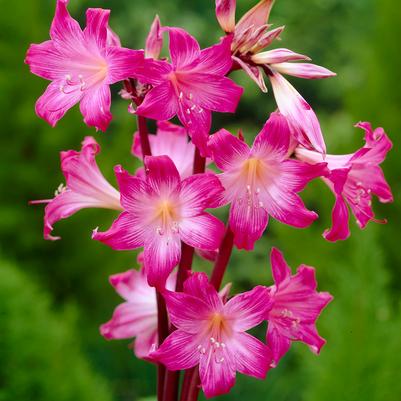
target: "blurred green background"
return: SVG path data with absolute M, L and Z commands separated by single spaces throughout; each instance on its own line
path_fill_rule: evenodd
M 281 45 L 308 55 L 316 62 L 337 72 L 339 77 L 324 81 L 291 80 L 318 113 L 330 153 L 352 152 L 363 144 L 363 133 L 352 126 L 361 119 L 384 127 L 395 145 L 383 167 L 396 199 L 393 205 L 374 205 L 379 218 L 388 217 L 388 225 L 371 224 L 362 233 L 352 221 L 352 237 L 347 242 L 332 244 L 324 241 L 321 234 L 329 224 L 333 197 L 321 182 L 312 183 L 303 195 L 309 207 L 319 212 L 321 218 L 309 229 L 301 231 L 272 222 L 253 253 L 235 252 L 226 279 L 234 281 L 236 290 L 246 290 L 257 283 L 272 283 L 267 255 L 273 245 L 282 249 L 293 268 L 302 263 L 316 266 L 320 289 L 330 291 L 335 297 L 319 321 L 319 330 L 328 341 L 320 357 L 313 356 L 303 344 L 295 344 L 279 366 L 262 382 L 246 377 L 238 377 L 238 385 L 221 400 L 327 401 L 401 401 L 401 313 L 400 191 L 401 99 L 400 70 L 401 7 L 396 0 L 277 0 L 270 20 L 277 26 L 286 24 Z M 136 121 L 126 112 L 127 104 L 116 96 L 112 106 L 114 119 L 107 134 L 96 133 L 84 125 L 77 109 L 71 110 L 54 130 L 34 115 L 34 102 L 48 83 L 30 74 L 23 62 L 27 45 L 47 40 L 55 0 L 32 0 L 21 2 L 1 0 L 0 31 L 0 109 L 2 126 L 0 168 L 0 401 L 136 401 L 153 395 L 155 390 L 155 368 L 145 362 L 136 360 L 128 347 L 129 341 L 107 342 L 99 335 L 98 326 L 109 319 L 114 308 L 120 301 L 108 282 L 108 276 L 136 266 L 134 252 L 116 252 L 90 239 L 91 230 L 97 226 L 106 229 L 115 216 L 111 211 L 83 211 L 56 225 L 56 232 L 64 238 L 54 243 L 42 239 L 42 207 L 28 206 L 28 200 L 48 198 L 63 179 L 59 169 L 58 151 L 79 148 L 84 135 L 94 135 L 102 145 L 99 163 L 106 177 L 115 183 L 111 167 L 119 162 L 132 171 L 137 166 L 129 152 Z M 160 15 L 163 24 L 182 26 L 197 37 L 204 47 L 214 43 L 221 34 L 214 16 L 214 0 L 71 0 L 70 12 L 82 22 L 86 7 L 112 8 L 111 24 L 126 47 L 141 48 L 155 12 Z M 216 116 L 213 128 L 244 129 L 249 139 L 256 134 L 274 107 L 271 94 L 263 95 L 243 73 L 236 73 L 233 78 L 246 88 L 237 116 Z M 239 15 L 257 0 L 238 0 Z M 203 262 L 196 260 L 196 267 L 204 266 Z

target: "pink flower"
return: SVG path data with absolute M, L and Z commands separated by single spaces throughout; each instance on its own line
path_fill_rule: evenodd
M 393 202 L 393 197 L 390 188 L 386 181 L 382 170 L 379 166 L 385 159 L 388 151 L 392 148 L 392 144 L 382 127 L 372 130 L 370 123 L 365 122 L 356 124 L 356 126 L 365 130 L 365 146 L 352 154 L 344 155 L 326 155 L 324 159 L 331 174 L 324 180 L 334 194 L 336 198 L 332 213 L 333 224 L 331 229 L 325 231 L 324 236 L 329 241 L 343 240 L 349 237 L 349 214 L 347 204 L 351 209 L 360 228 L 364 229 L 369 221 L 384 222 L 376 220 L 372 208 L 372 194 L 376 195 L 381 203 Z M 299 147 L 296 150 L 296 156 L 300 159 L 315 163 L 323 160 L 324 155 Z
M 68 217 L 80 210 L 84 208 L 102 208 L 118 210 L 122 210 L 120 203 L 120 195 L 118 191 L 108 183 L 98 168 L 95 157 L 100 151 L 100 147 L 96 142 L 93 137 L 86 137 L 83 142 L 81 152 L 77 152 L 72 150 L 61 152 L 61 169 L 66 180 L 66 188 L 61 184 L 57 190 L 53 199 L 36 201 L 32 201 L 31 204 L 48 203 L 45 209 L 44 224 L 44 238 L 50 240 L 57 240 L 61 238 L 50 236 L 53 229 L 53 224 L 60 220 Z
M 151 350 L 157 347 L 158 342 L 157 327 L 157 311 L 156 290 L 148 285 L 147 279 L 143 267 L 140 271 L 134 270 L 130 270 L 124 273 L 117 274 L 110 277 L 110 282 L 117 292 L 125 301 L 116 308 L 110 321 L 102 325 L 100 329 L 101 334 L 108 340 L 115 339 L 127 339 L 136 337 L 134 345 L 135 355 L 139 358 L 146 358 Z M 172 273 L 168 278 L 166 282 L 166 288 L 170 290 L 175 290 L 176 274 Z
M 193 37 L 183 30 L 178 28 L 165 28 L 169 31 L 171 64 L 164 61 L 146 60 L 142 72 L 136 74 L 143 83 L 153 84 L 153 88 L 146 96 L 143 103 L 138 107 L 137 114 L 157 120 L 168 120 L 177 115 L 181 122 L 190 132 L 193 142 L 204 154 L 206 150 L 206 144 L 211 124 L 211 111 L 224 112 L 234 112 L 242 94 L 243 89 L 224 76 L 230 69 L 232 64 L 230 48 L 232 37 L 227 37 L 218 44 L 201 51 L 198 43 Z
M 218 207 L 217 199 L 221 196 L 223 189 L 217 177 L 213 174 L 198 174 L 187 178 L 182 181 L 174 164 L 168 156 L 150 156 L 145 158 L 146 181 L 130 175 L 118 165 L 115 170 L 121 193 L 121 201 L 124 211 L 113 224 L 107 232 L 94 232 L 93 238 L 103 242 L 117 250 L 126 250 L 144 247 L 144 263 L 149 284 L 153 286 L 162 287 L 167 277 L 178 263 L 181 256 L 181 240 L 187 244 L 194 247 L 207 250 L 214 250 L 219 247 L 224 231 L 224 224 L 213 216 L 203 211 L 207 208 Z
M 158 59 L 163 46 L 163 30 L 158 16 L 157 14 L 151 26 L 151 28 L 147 37 L 145 49 L 145 57 L 148 58 Z
M 157 351 L 151 354 L 152 358 L 162 363 L 170 370 L 177 370 L 188 369 L 198 365 L 201 384 L 203 390 L 207 398 L 227 393 L 234 384 L 237 371 L 241 373 L 261 379 L 265 378 L 272 360 L 269 348 L 259 340 L 245 332 L 258 325 L 263 319 L 269 306 L 268 288 L 260 286 L 256 287 L 251 291 L 240 294 L 231 299 L 226 303 L 222 301 L 214 287 L 208 283 L 207 276 L 203 273 L 194 273 L 184 284 L 184 293 L 175 293 L 166 291 L 165 296 L 167 307 L 172 324 L 178 328 L 162 344 Z
M 44 119 L 53 126 L 58 122 L 71 107 L 80 102 L 80 109 L 86 124 L 102 131 L 106 130 L 112 118 L 110 111 L 111 98 L 109 85 L 133 76 L 136 66 L 143 61 L 143 51 L 135 51 L 119 47 L 119 38 L 108 28 L 109 10 L 97 9 L 87 9 L 87 24 L 83 32 L 76 20 L 72 19 L 67 10 L 68 0 L 57 0 L 56 12 L 50 30 L 51 39 L 40 44 L 32 44 L 28 50 L 25 62 L 30 66 L 31 72 L 52 82 L 36 103 L 36 112 L 38 116 Z
M 270 293 L 272 305 L 267 314 L 268 325 L 267 336 L 267 342 L 271 348 L 275 366 L 289 349 L 292 341 L 301 341 L 309 345 L 311 351 L 317 354 L 320 352 L 321 347 L 325 344 L 325 340 L 319 336 L 315 324 L 321 312 L 333 298 L 328 292 L 316 292 L 317 285 L 314 268 L 302 264 L 298 269 L 296 275 L 291 275 L 291 270 L 285 261 L 281 252 L 273 248 L 271 254 L 271 263 L 273 276 L 275 284 L 270 287 Z
M 303 190 L 307 183 L 312 179 L 325 174 L 326 169 L 324 163 L 313 165 L 289 159 L 288 154 L 290 139 L 290 129 L 286 119 L 278 113 L 272 113 L 270 118 L 256 138 L 251 149 L 246 143 L 232 135 L 227 130 L 221 130 L 210 137 L 209 146 L 211 157 L 223 172 L 219 177 L 225 189 L 223 202 L 231 203 L 229 222 L 230 226 L 234 233 L 234 242 L 237 247 L 251 250 L 256 242 L 262 235 L 267 225 L 269 215 L 286 224 L 302 228 L 308 226 L 317 218 L 317 214 L 306 209 L 301 199 L 297 193 Z
M 192 176 L 195 151 L 195 147 L 193 143 L 188 141 L 187 130 L 184 128 L 166 121 L 157 121 L 157 131 L 156 135 L 149 135 L 149 139 L 151 150 L 153 156 L 160 156 L 165 155 L 171 158 L 182 178 Z M 133 155 L 142 161 L 143 157 L 141 147 L 139 134 L 137 131 L 134 135 L 132 150 Z M 137 173 L 144 175 L 145 174 L 142 168 Z
M 309 57 L 299 54 L 287 49 L 282 48 L 261 52 L 260 51 L 271 44 L 274 40 L 278 38 L 285 27 L 280 27 L 270 31 L 268 21 L 270 13 L 274 0 L 262 0 L 242 17 L 234 27 L 236 0 L 216 0 L 216 16 L 221 26 L 227 32 L 234 32 L 234 37 L 231 48 L 234 61 L 238 67 L 243 69 L 257 84 L 263 92 L 267 92 L 263 71 L 267 74 L 271 82 L 278 107 L 281 113 L 287 117 L 294 128 L 297 140 L 306 147 L 312 147 L 321 152 L 325 153 L 325 145 L 318 120 L 314 112 L 309 105 L 288 81 L 282 77 L 282 73 L 308 79 L 317 79 L 330 77 L 337 75 L 323 67 L 307 63 L 289 63 L 289 61 L 310 60 Z

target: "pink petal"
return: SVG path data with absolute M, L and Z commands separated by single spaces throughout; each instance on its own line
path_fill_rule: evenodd
M 276 248 L 272 248 L 271 255 L 270 255 L 272 271 L 273 278 L 276 286 L 279 287 L 281 283 L 286 282 L 291 275 L 291 270 L 286 262 L 282 253 Z
M 285 27 L 281 26 L 265 33 L 262 37 L 260 37 L 256 45 L 252 48 L 252 53 L 256 53 L 265 48 L 269 46 L 274 40 L 279 39 L 279 37 L 283 31 Z
M 180 231 L 180 235 L 183 242 L 195 248 L 213 251 L 218 249 L 221 243 L 225 230 L 225 225 L 217 218 L 207 213 L 203 213 L 203 214 L 185 219 L 179 223 Z
M 252 336 L 246 333 L 236 333 L 233 339 L 229 341 L 229 347 L 235 351 L 235 356 L 236 370 L 241 373 L 250 376 L 260 379 L 264 379 L 271 365 L 272 357 L 269 347 L 264 344 L 259 340 Z
M 272 64 L 271 67 L 272 68 L 280 73 L 306 79 L 321 79 L 336 76 L 336 74 L 329 70 L 323 67 L 317 65 L 306 63 L 287 63 L 278 61 L 281 64 Z
M 169 81 L 159 85 L 155 87 L 149 92 L 147 94 L 142 104 L 137 108 L 136 113 L 139 115 L 149 118 L 157 120 L 168 120 L 172 118 L 177 113 L 178 109 L 178 100 L 172 87 L 171 83 Z
M 326 240 L 331 241 L 344 240 L 348 238 L 350 234 L 349 227 L 349 215 L 348 208 L 342 195 L 342 192 L 349 173 L 349 169 L 339 169 L 332 172 L 330 179 L 334 184 L 334 193 L 336 198 L 334 206 L 332 212 L 332 225 L 331 229 L 325 231 L 323 235 Z
M 207 208 L 215 208 L 219 206 L 224 189 L 216 175 L 212 173 L 205 173 L 203 174 L 197 174 L 187 178 L 182 181 L 180 198 L 182 206 L 181 212 L 182 216 L 187 218 L 196 216 L 203 212 Z
M 207 324 L 210 313 L 214 313 L 210 306 L 194 295 L 180 292 L 167 292 L 164 294 L 170 318 L 173 325 L 179 329 L 189 333 L 195 334 L 199 332 L 202 325 Z
M 283 63 L 288 61 L 303 60 L 311 60 L 308 56 L 296 53 L 288 49 L 283 48 L 275 49 L 255 54 L 252 57 L 252 61 L 258 64 L 272 64 Z
M 184 332 L 180 330 L 177 330 L 170 334 L 157 350 L 151 354 L 152 359 L 154 359 L 162 363 L 170 370 L 179 370 L 188 369 L 198 364 L 199 360 L 199 352 L 197 349 L 198 344 L 196 336 L 192 334 Z
M 277 104 L 281 113 L 289 119 L 296 131 L 297 140 L 306 147 L 312 146 L 321 153 L 326 153 L 326 148 L 318 120 L 315 113 L 309 105 L 288 81 L 279 73 L 273 73 L 273 75 L 269 76 L 273 89 Z
M 221 27 L 226 33 L 230 33 L 234 31 L 235 27 L 235 18 L 236 4 L 236 0 L 216 0 L 216 16 L 219 23 Z
M 123 212 L 113 223 L 109 230 L 105 232 L 101 232 L 94 230 L 92 237 L 92 239 L 102 242 L 109 246 L 115 250 L 132 250 L 143 246 L 145 241 L 145 233 L 146 227 L 143 226 L 143 222 L 139 219 L 127 212 Z
M 84 36 L 82 31 L 77 21 L 72 18 L 67 10 L 68 0 L 57 0 L 55 16 L 52 23 L 50 30 L 50 34 L 51 38 L 62 46 L 66 47 L 66 50 L 76 49 L 78 43 L 80 48 L 84 42 Z
M 251 154 L 261 158 L 271 158 L 273 154 L 278 158 L 284 159 L 287 155 L 289 148 L 291 133 L 290 127 L 286 118 L 278 112 L 273 112 L 270 116 L 260 133 L 256 137 L 251 150 Z
M 229 392 L 235 383 L 236 371 L 236 362 L 233 355 L 231 355 L 225 348 L 220 351 L 221 355 L 219 360 L 209 353 L 201 356 L 199 364 L 199 372 L 201 384 L 203 390 L 206 398 L 211 398 Z
M 253 290 L 236 295 L 227 302 L 224 307 L 224 315 L 230 320 L 233 330 L 240 332 L 247 331 L 261 323 L 265 318 L 267 310 L 271 308 L 271 300 L 269 295 L 269 291 L 266 287 L 260 286 L 256 286 Z
M 165 61 L 157 60 L 145 59 L 142 64 L 136 66 L 135 71 L 135 77 L 143 83 L 147 83 L 156 86 L 166 82 L 168 80 L 168 76 L 173 70 L 171 65 Z
M 156 15 L 152 24 L 148 35 L 146 40 L 145 53 L 145 57 L 148 58 L 158 59 L 163 45 L 163 38 L 160 20 L 158 15 Z
M 50 40 L 39 44 L 31 44 L 26 54 L 25 63 L 28 64 L 32 73 L 48 80 L 54 80 L 64 78 L 67 73 L 66 67 L 64 63 L 64 59 L 55 47 L 53 42 Z
M 105 48 L 107 43 L 108 25 L 110 13 L 110 10 L 107 10 L 99 8 L 89 8 L 86 13 L 86 27 L 83 32 L 85 40 L 88 45 L 93 47 L 99 49 Z
M 236 200 L 231 205 L 229 217 L 229 223 L 230 227 L 234 233 L 234 243 L 238 249 L 252 250 L 256 241 L 260 239 L 267 226 L 268 220 L 268 215 L 265 209 L 261 207 L 253 205 L 249 208 L 247 201 Z
M 118 47 L 112 47 L 107 49 L 106 58 L 108 65 L 108 70 L 107 83 L 112 84 L 129 78 L 133 78 L 137 76 L 137 70 L 143 67 L 144 61 L 144 54 L 142 50 L 134 50 Z
M 272 367 L 276 367 L 281 358 L 289 351 L 291 345 L 291 341 L 286 337 L 280 334 L 280 332 L 273 324 L 269 322 L 268 325 L 268 329 L 267 334 L 266 341 L 272 351 L 272 355 L 274 363 Z
M 198 65 L 195 69 L 196 71 L 223 76 L 227 74 L 230 70 L 232 65 L 231 50 L 231 45 L 233 37 L 232 35 L 228 35 L 223 38 L 218 44 L 212 46 L 201 51 L 199 60 L 197 61 Z
M 193 37 L 184 30 L 179 28 L 168 28 L 169 35 L 170 39 L 169 49 L 172 63 L 175 68 L 179 69 L 187 66 L 197 59 L 200 55 L 200 48 L 198 43 L 194 37 Z
M 223 309 L 223 303 L 216 290 L 209 282 L 207 275 L 204 273 L 193 273 L 184 283 L 184 292 L 198 298 L 208 305 L 210 309 L 219 312 Z
M 249 146 L 243 141 L 234 136 L 228 131 L 223 128 L 209 138 L 208 145 L 209 151 L 210 149 L 212 159 L 221 170 L 226 171 L 237 168 L 248 158 L 250 151 Z
M 180 176 L 174 164 L 171 159 L 167 156 L 145 156 L 144 163 L 147 176 L 147 181 L 148 185 L 152 188 L 154 192 L 161 195 L 165 194 L 169 194 L 179 189 L 180 183 Z
M 137 335 L 134 344 L 134 348 L 135 356 L 140 359 L 148 359 L 149 355 L 157 345 L 158 341 L 158 337 L 157 330 L 149 330 L 148 332 L 144 332 Z
M 255 29 L 263 25 L 267 24 L 271 9 L 275 0 L 262 0 L 246 13 L 240 20 L 236 26 L 236 35 L 240 35 L 247 29 L 251 27 Z
M 110 111 L 111 103 L 111 95 L 109 85 L 102 85 L 97 87 L 89 89 L 85 92 L 80 104 L 80 108 L 81 112 L 84 117 L 84 121 L 88 126 L 92 126 L 102 131 L 106 131 L 112 118 Z
M 65 92 L 61 89 L 64 83 L 60 81 L 53 81 L 47 88 L 42 96 L 36 101 L 35 110 L 37 115 L 47 121 L 50 125 L 54 127 L 60 119 L 64 116 L 66 112 L 80 101 L 83 95 L 83 92 L 79 90 L 75 90 L 70 93 Z
M 145 240 L 144 249 L 144 263 L 149 285 L 160 289 L 164 287 L 168 277 L 174 268 L 179 263 L 181 255 L 181 242 L 178 234 L 171 233 L 159 234 L 155 231 L 148 234 Z
M 267 93 L 268 91 L 266 87 L 266 86 L 262 69 L 258 66 L 256 66 L 249 64 L 245 62 L 239 58 L 232 56 L 233 59 L 247 74 L 259 87 L 262 91 L 262 92 Z

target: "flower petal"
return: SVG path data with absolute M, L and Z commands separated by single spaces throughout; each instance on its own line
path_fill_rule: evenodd
M 169 47 L 171 59 L 173 65 L 176 69 L 180 69 L 190 64 L 197 59 L 200 55 L 200 48 L 198 43 L 195 38 L 188 33 L 184 30 L 180 28 L 167 28 L 169 33 L 170 42 Z
M 86 27 L 83 32 L 86 43 L 94 49 L 102 49 L 106 47 L 107 42 L 107 38 L 108 32 L 107 32 L 110 13 L 110 10 L 107 10 L 99 8 L 89 8 L 86 13 Z
M 258 64 L 274 64 L 283 63 L 288 61 L 303 60 L 311 60 L 308 56 L 296 53 L 288 49 L 283 48 L 275 49 L 255 54 L 251 57 L 252 61 Z M 290 65 L 296 65 L 295 63 Z
M 155 87 L 149 92 L 147 93 L 143 102 L 137 109 L 136 112 L 139 115 L 156 120 L 169 120 L 178 112 L 178 100 L 170 82 L 169 81 L 161 84 Z
M 273 325 L 275 324 L 268 322 L 268 328 L 267 332 L 266 341 L 269 346 L 271 350 L 274 363 L 272 367 L 276 367 L 281 358 L 289 351 L 291 345 L 291 341 L 286 337 L 280 334 L 280 331 Z
M 256 66 L 249 64 L 245 62 L 239 58 L 232 56 L 233 59 L 246 73 L 259 87 L 262 91 L 263 93 L 267 93 L 268 91 L 266 86 L 262 69 L 258 66 Z
M 216 0 L 216 16 L 219 23 L 221 27 L 226 33 L 230 33 L 234 31 L 235 27 L 235 18 L 236 4 L 236 0 Z
M 203 214 L 185 219 L 179 224 L 180 230 L 180 235 L 183 242 L 195 248 L 213 251 L 218 249 L 224 235 L 225 227 L 221 221 L 215 217 L 207 213 L 203 213 Z
M 257 4 L 244 15 L 236 25 L 236 35 L 240 35 L 247 29 L 251 27 L 255 29 L 263 25 L 267 24 L 272 6 L 273 6 L 274 0 L 262 0 Z
M 280 73 L 306 79 L 320 79 L 337 76 L 337 74 L 323 67 L 314 64 L 306 63 L 290 63 L 280 62 L 280 64 L 272 64 L 271 67 L 272 68 Z
M 84 117 L 84 121 L 88 126 L 92 126 L 102 131 L 106 131 L 112 118 L 110 111 L 111 103 L 111 98 L 110 87 L 107 85 L 103 85 L 89 89 L 85 92 L 80 104 L 80 108 L 81 112 Z
M 197 349 L 198 344 L 196 337 L 192 334 L 184 332 L 180 330 L 176 330 L 166 338 L 166 339 L 156 351 L 151 354 L 152 359 L 156 360 L 162 363 L 170 370 L 179 370 L 188 369 L 198 364 L 199 360 L 199 352 Z
M 231 170 L 237 168 L 248 158 L 250 151 L 249 146 L 243 141 L 233 135 L 229 131 L 222 129 L 210 137 L 208 143 L 208 147 L 211 153 L 211 156 L 213 160 L 220 169 L 224 171 Z
M 137 77 L 137 70 L 143 66 L 144 62 L 144 54 L 142 50 L 134 50 L 118 47 L 111 47 L 107 49 L 106 59 L 108 64 L 108 70 L 107 83 L 112 84 L 130 78 Z
M 158 15 L 156 15 L 153 21 L 148 35 L 146 40 L 145 53 L 145 57 L 148 58 L 158 59 L 163 46 L 163 38 L 161 25 L 160 20 Z
M 229 319 L 233 330 L 237 332 L 244 332 L 256 326 L 264 320 L 266 315 L 267 310 L 271 308 L 271 300 L 268 288 L 261 286 L 257 286 L 253 290 L 242 293 L 231 298 L 224 306 L 224 313 L 227 319 Z
M 134 344 L 134 348 L 135 356 L 140 359 L 148 359 L 150 353 L 154 350 L 157 345 L 158 341 L 158 335 L 157 330 L 150 330 L 147 332 L 143 332 L 137 335 Z
M 270 254 L 272 272 L 273 278 L 276 286 L 280 288 L 280 284 L 288 280 L 291 275 L 291 270 L 286 262 L 282 253 L 276 248 L 272 248 L 271 255 Z

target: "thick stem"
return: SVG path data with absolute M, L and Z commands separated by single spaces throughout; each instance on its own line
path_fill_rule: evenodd
M 159 346 L 169 334 L 169 325 L 166 307 L 165 301 L 163 295 L 158 291 L 156 292 L 157 300 L 158 322 L 158 340 Z M 165 385 L 165 380 L 166 370 L 163 364 L 158 364 L 157 387 L 157 391 L 158 401 L 163 401 L 163 397 Z
M 148 136 L 148 131 L 146 118 L 138 115 L 137 118 L 137 122 L 140 140 L 142 153 L 143 157 L 151 155 L 151 151 L 150 144 Z
M 190 369 L 185 372 L 180 401 L 197 401 L 200 390 L 199 373 L 198 366 Z

